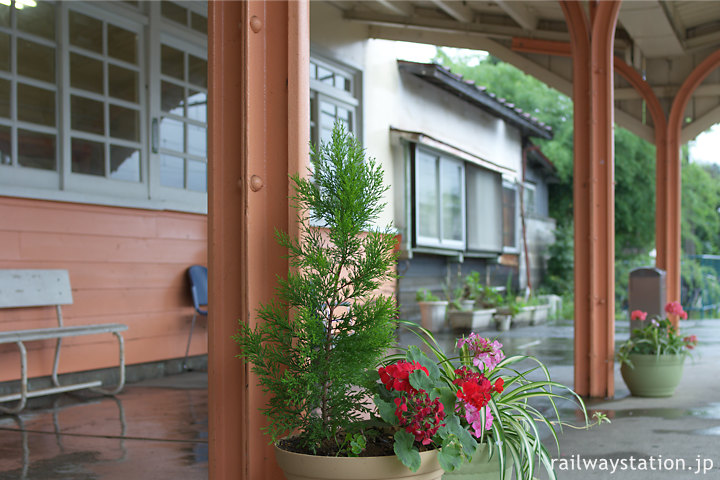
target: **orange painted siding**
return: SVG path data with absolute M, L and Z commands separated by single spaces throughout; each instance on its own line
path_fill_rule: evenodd
M 183 357 L 192 314 L 185 271 L 190 264 L 207 264 L 207 219 L 205 215 L 0 197 L 0 268 L 68 269 L 75 303 L 63 307 L 65 325 L 124 323 L 130 328 L 124 335 L 128 365 Z M 117 365 L 117 350 L 115 338 L 108 334 L 64 339 L 60 365 L 61 373 L 108 367 Z M 54 308 L 0 309 L 0 331 L 54 326 Z M 53 341 L 28 343 L 29 377 L 50 375 L 54 345 Z M 1 345 L 0 350 L 0 382 L 19 378 L 19 361 L 16 345 Z M 201 321 L 196 324 L 190 355 L 207 354 L 207 322 Z

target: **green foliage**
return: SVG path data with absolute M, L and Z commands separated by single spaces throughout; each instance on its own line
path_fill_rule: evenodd
M 366 160 L 364 148 L 338 124 L 333 129 L 331 142 L 311 150 L 312 178 L 290 177 L 296 194 L 290 198 L 296 209 L 301 233 L 299 238 L 291 238 L 287 233 L 276 232 L 277 241 L 288 250 L 290 270 L 286 278 L 278 278 L 276 297 L 257 310 L 258 323 L 254 328 L 241 322 L 237 333 L 233 338 L 241 348 L 240 357 L 250 363 L 262 389 L 270 394 L 267 406 L 262 409 L 268 420 L 267 430 L 273 441 L 290 432 L 298 432 L 301 446 L 314 453 L 323 442 L 334 441 L 341 432 L 347 432 L 370 411 L 367 401 L 368 372 L 376 375 L 374 369 L 388 348 L 394 345 L 395 320 L 397 312 L 394 300 L 374 293 L 382 282 L 393 277 L 391 269 L 396 260 L 393 250 L 395 240 L 388 228 L 381 232 L 372 228 L 383 206 L 381 199 L 387 188 L 383 185 L 382 170 L 373 159 Z M 322 225 L 324 229 L 309 227 L 309 221 Z
M 629 357 L 633 354 L 672 355 L 688 355 L 697 343 L 697 339 L 694 335 L 683 337 L 667 318 L 657 316 L 644 320 L 643 328 L 633 330 L 630 338 L 619 347 L 617 357 L 620 362 L 634 368 L 633 364 Z
M 682 228 L 681 233 L 683 249 L 689 254 L 720 254 L 720 215 L 717 210 L 720 206 L 720 172 L 711 166 L 693 163 L 685 163 L 682 168 Z
M 683 256 L 681 263 L 681 278 L 683 289 L 686 290 L 684 302 L 692 309 L 695 307 L 702 307 L 708 305 L 720 305 L 720 279 L 717 272 L 712 267 L 703 265 L 697 260 Z M 703 316 L 706 314 L 713 315 L 717 313 L 712 311 L 703 311 Z
M 439 298 L 428 289 L 419 289 L 416 293 L 416 301 L 421 302 L 434 302 L 439 301 Z

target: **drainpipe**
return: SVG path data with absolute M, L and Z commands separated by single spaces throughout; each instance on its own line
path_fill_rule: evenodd
M 524 207 L 524 185 L 526 173 L 527 155 L 529 151 L 541 151 L 538 146 L 530 144 L 524 147 L 522 151 L 522 173 L 520 187 L 520 208 L 521 220 L 522 236 L 526 269 L 526 276 L 527 288 L 529 292 L 532 292 L 532 287 L 530 261 L 528 251 L 527 234 Z

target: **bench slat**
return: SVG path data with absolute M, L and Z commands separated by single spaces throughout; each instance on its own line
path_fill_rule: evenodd
M 122 324 L 98 324 L 94 325 L 88 325 L 59 327 L 25 330 L 0 332 L 0 344 L 7 343 L 54 339 L 76 336 L 105 333 L 121 332 L 127 330 L 129 326 Z
M 68 270 L 20 270 L 9 269 L 0 271 L 0 308 L 11 308 L 41 306 L 65 305 L 73 303 Z

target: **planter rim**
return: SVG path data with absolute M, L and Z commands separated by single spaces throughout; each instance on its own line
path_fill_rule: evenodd
M 448 305 L 449 303 L 448 301 L 444 300 L 440 300 L 438 301 L 420 301 L 416 302 L 419 304 L 436 305 Z

